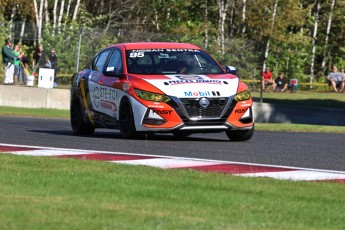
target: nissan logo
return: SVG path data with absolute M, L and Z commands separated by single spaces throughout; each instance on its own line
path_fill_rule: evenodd
M 207 98 L 204 97 L 199 100 L 199 105 L 204 108 L 207 108 L 209 106 L 210 102 Z

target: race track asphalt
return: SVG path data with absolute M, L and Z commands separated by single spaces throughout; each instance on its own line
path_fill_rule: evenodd
M 131 140 L 121 139 L 119 132 L 115 130 L 98 129 L 93 136 L 89 137 L 74 136 L 71 130 L 69 120 L 21 117 L 0 116 L 0 143 L 23 145 L 91 150 L 158 155 L 172 156 L 218 160 L 287 166 L 341 171 L 345 171 L 345 134 L 319 133 L 279 132 L 270 132 L 256 131 L 252 139 L 245 142 L 229 142 L 225 133 L 207 134 L 195 134 L 182 140 L 177 139 L 169 134 L 158 134 L 153 138 L 146 140 Z

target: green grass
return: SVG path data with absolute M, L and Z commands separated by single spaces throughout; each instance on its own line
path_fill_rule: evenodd
M 141 166 L 126 166 L 103 162 L 20 156 L 0 154 L 1 165 L 0 172 L 0 229 L 15 229 L 168 229 L 342 229 L 345 225 L 345 214 L 344 210 L 345 192 L 343 184 L 332 183 L 280 181 L 271 179 L 245 178 L 222 174 L 214 174 L 202 173 L 190 170 L 165 170 Z
M 38 108 L 20 108 L 14 107 L 0 106 L 0 115 L 5 116 L 25 116 L 40 117 L 59 118 L 69 118 L 69 110 L 52 109 Z
M 285 92 L 287 93 L 267 92 L 263 92 L 263 102 L 265 103 L 282 104 L 291 105 L 310 106 L 317 107 L 336 108 L 340 108 L 345 109 L 345 93 L 321 92 L 299 91 L 295 93 Z M 251 92 L 252 97 L 255 102 L 260 102 L 260 92 Z
M 294 132 L 313 132 L 332 133 L 345 133 L 345 127 L 339 126 L 333 126 L 313 125 L 298 124 L 280 123 L 256 123 L 255 126 L 255 130 L 258 131 L 273 131 Z

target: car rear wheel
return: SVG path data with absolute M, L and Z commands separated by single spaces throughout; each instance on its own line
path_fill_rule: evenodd
M 228 137 L 231 141 L 245 141 L 251 139 L 252 135 L 253 137 L 254 129 L 254 124 L 253 127 L 251 129 L 245 130 L 230 130 L 226 131 L 226 133 Z
M 138 133 L 136 132 L 134 120 L 132 107 L 130 102 L 126 97 L 122 102 L 120 107 L 119 120 L 120 132 L 122 137 L 125 138 L 136 138 Z
M 70 109 L 70 120 L 72 129 L 74 134 L 77 135 L 91 135 L 94 133 L 95 127 L 91 124 L 89 122 L 85 122 L 83 118 L 83 110 L 81 105 L 79 101 L 77 99 L 72 101 Z

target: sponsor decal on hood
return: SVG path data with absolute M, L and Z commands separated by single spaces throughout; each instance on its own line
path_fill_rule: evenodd
M 165 75 L 166 79 L 142 79 L 156 87 L 168 95 L 177 97 L 182 98 L 217 97 L 228 97 L 236 94 L 239 82 L 238 78 L 226 79 L 217 79 L 211 78 L 205 75 Z

